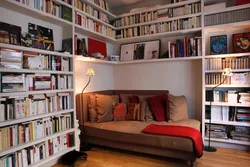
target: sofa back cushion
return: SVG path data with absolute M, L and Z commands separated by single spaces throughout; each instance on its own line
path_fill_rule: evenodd
M 117 95 L 106 95 L 96 94 L 97 113 L 97 122 L 105 122 L 112 121 L 114 120 L 113 113 L 113 104 L 119 102 L 119 96 Z
M 139 96 L 138 96 L 140 104 L 141 116 L 140 120 L 143 121 L 151 121 L 153 120 L 153 116 L 150 110 L 148 102 L 148 98 L 153 96 L 151 95 L 141 95 Z
M 155 120 L 160 122 L 161 121 L 167 121 L 166 118 L 166 107 L 168 98 L 168 94 L 161 94 L 163 95 L 159 95 L 151 97 L 148 98 L 148 102 L 150 107 L 150 109 Z
M 119 94 L 121 104 L 122 103 L 126 103 L 124 104 L 131 103 L 139 103 L 139 100 L 137 95 L 129 94 Z
M 170 123 L 172 121 L 179 121 L 183 120 L 188 119 L 187 105 L 185 96 L 174 96 L 170 94 L 167 96 L 169 97 L 168 100 L 168 110 L 170 110 L 166 112 L 169 112 L 169 119 Z

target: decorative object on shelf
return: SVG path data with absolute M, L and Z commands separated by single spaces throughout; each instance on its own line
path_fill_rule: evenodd
M 72 51 L 72 47 L 73 43 L 71 42 L 73 42 L 72 38 L 68 38 L 70 39 L 63 39 L 62 42 L 62 51 L 65 52 L 69 52 L 70 54 L 74 53 Z
M 142 60 L 141 59 L 147 60 L 152 59 L 158 59 L 160 54 L 160 45 L 161 41 L 160 40 L 156 40 L 154 41 L 150 41 L 137 43 L 127 44 L 121 45 L 121 61 Z
M 0 22 L 0 43 L 4 43 L 16 45 L 20 45 L 20 39 L 21 27 L 15 25 L 7 24 L 9 23 Z
M 111 56 L 111 61 L 119 62 L 120 58 L 118 55 L 111 55 L 110 58 Z
M 210 45 L 211 55 L 224 54 L 228 53 L 227 52 L 227 35 L 220 35 L 218 36 L 211 36 L 210 39 Z
M 233 52 L 235 53 L 250 52 L 250 32 L 246 33 L 244 33 L 234 34 L 233 37 Z
M 92 68 L 88 68 L 86 74 L 89 78 L 88 82 L 87 83 L 83 89 L 81 93 L 81 103 L 83 103 L 83 95 L 84 91 L 90 83 L 91 79 L 91 77 L 95 75 L 95 73 L 93 69 Z M 87 151 L 91 150 L 91 148 L 88 144 L 87 141 L 81 141 L 81 143 L 80 150 L 83 151 Z M 82 136 L 84 136 L 84 127 L 83 130 L 81 133 Z M 84 113 L 84 109 L 82 107 L 82 113 Z M 84 121 L 83 122 L 83 127 L 84 125 Z M 87 155 L 86 153 L 86 157 L 87 159 Z M 82 120 L 84 120 L 84 119 L 83 117 Z M 82 106 L 84 105 L 82 104 L 81 104 Z
M 213 89 L 209 92 L 210 96 L 210 115 L 209 122 L 209 126 L 208 130 L 209 136 L 208 146 L 205 146 L 204 149 L 205 151 L 210 152 L 216 152 L 217 150 L 217 149 L 211 146 L 210 143 L 211 137 L 210 139 L 211 129 L 211 115 L 212 109 L 211 111 L 212 105 L 212 99 L 213 91 L 218 87 L 224 83 L 224 82 L 227 78 L 227 77 L 232 75 L 232 70 L 229 68 L 225 68 L 222 73 L 222 74 L 224 77 L 224 78 L 221 83 L 212 88 Z
M 31 34 L 30 33 L 22 32 L 21 33 L 21 46 L 28 47 L 32 47 L 32 41 Z

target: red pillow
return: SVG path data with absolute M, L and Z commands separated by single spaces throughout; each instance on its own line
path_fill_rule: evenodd
M 127 112 L 127 109 L 126 104 L 120 103 L 115 103 L 113 107 L 114 109 L 113 108 L 114 121 L 125 121 Z
M 152 114 L 156 121 L 166 121 L 166 116 L 165 112 L 166 108 L 166 103 L 168 98 L 168 94 L 161 94 L 163 95 L 159 95 L 151 97 L 148 98 L 148 101 Z
M 131 103 L 137 103 L 138 105 L 139 101 L 139 97 L 135 95 L 132 95 L 131 98 Z

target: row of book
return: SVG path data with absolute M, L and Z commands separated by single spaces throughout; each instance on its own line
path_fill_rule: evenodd
M 109 23 L 109 20 L 107 14 L 104 13 L 100 11 L 96 10 L 91 6 L 79 0 L 77 0 L 77 3 L 75 3 L 75 7 L 86 13 L 99 19 L 107 23 Z
M 6 150 L 12 147 L 14 147 L 23 144 L 27 142 L 33 141 L 47 136 L 72 128 L 72 121 L 71 116 L 72 115 L 68 114 L 66 115 L 62 115 L 53 117 L 49 117 L 37 120 L 30 121 L 28 122 L 24 122 L 20 124 L 12 125 L 8 127 L 0 128 L 0 151 Z
M 6 121 L 16 119 L 20 119 L 37 115 L 40 115 L 48 113 L 58 112 L 60 111 L 72 109 L 73 104 L 72 103 L 72 96 L 69 92 L 66 92 L 62 93 L 58 93 L 40 94 L 29 96 L 16 96 L 4 97 L 0 98 L 0 122 L 2 121 Z
M 141 26 L 125 29 L 119 30 L 121 31 L 116 31 L 116 37 L 117 39 L 133 37 L 161 33 L 175 31 L 182 30 L 186 29 L 197 28 L 201 26 L 201 20 L 200 15 L 199 17 L 195 17 L 183 19 L 175 20 L 168 22 L 160 23 L 149 25 Z
M 154 20 L 170 18 L 179 16 L 186 15 L 190 14 L 197 13 L 201 12 L 201 7 L 200 3 L 194 3 L 196 4 L 186 5 L 184 7 L 174 8 L 170 8 L 162 9 L 145 13 L 141 13 L 129 16 L 123 17 L 115 21 L 114 26 L 119 27 L 137 24 L 147 22 L 154 21 Z
M 15 0 L 26 5 L 32 8 L 34 8 L 38 10 L 42 11 L 60 18 L 70 21 L 72 21 L 72 9 L 68 8 L 67 6 L 61 5 L 55 1 L 53 0 Z
M 250 67 L 250 57 L 248 56 L 244 56 L 246 57 L 238 57 L 222 58 L 218 58 L 206 59 L 205 62 L 205 69 L 208 70 L 221 70 L 226 68 L 237 69 L 249 69 Z
M 5 93 L 14 92 L 32 91 L 43 90 L 51 90 L 72 89 L 73 87 L 73 76 L 71 75 L 61 75 L 41 74 L 24 74 L 0 73 L 1 92 Z
M 246 8 L 248 9 L 244 9 L 232 11 L 226 12 L 215 14 L 204 16 L 204 25 L 206 26 L 210 26 L 224 24 L 230 23 L 239 22 L 250 20 L 250 8 Z
M 215 85 L 219 84 L 223 82 L 223 84 L 224 85 L 229 85 L 242 86 L 246 86 L 250 85 L 250 73 L 235 73 L 231 75 L 233 76 L 227 76 L 226 79 L 225 78 L 225 76 L 224 76 L 219 73 L 214 73 L 210 74 L 206 74 L 205 77 L 205 84 L 208 85 Z M 223 81 L 225 79 L 224 83 Z
M 240 100 L 240 95 L 244 94 L 244 92 L 239 92 L 235 90 L 215 90 L 211 93 L 212 92 L 207 90 L 206 93 L 206 101 L 217 102 L 225 102 L 232 103 L 234 104 L 239 103 L 238 100 L 239 98 Z
M 201 37 L 197 37 L 191 38 L 186 37 L 183 39 L 177 39 L 175 43 L 174 43 L 170 41 L 168 42 L 168 46 L 169 58 L 184 57 L 198 56 L 202 56 L 202 41 Z
M 8 49 L 1 48 L 0 51 L 0 66 L 1 66 L 5 68 L 22 69 L 43 70 L 60 71 L 64 71 L 66 72 L 71 71 L 71 59 L 66 57 L 62 57 L 50 55 L 45 55 L 33 52 L 20 51 Z
M 206 131 L 205 135 L 208 139 L 209 135 L 209 130 L 210 132 L 210 137 L 213 138 L 224 139 L 228 139 L 228 135 L 226 130 L 226 126 L 222 125 L 216 125 L 212 124 L 210 129 L 207 123 L 206 125 L 206 129 L 205 133 Z
M 48 140 L 27 148 L 12 153 L 0 158 L 0 166 L 3 167 L 27 167 L 36 163 L 53 155 L 66 149 L 74 146 L 74 134 L 72 133 L 68 133 Z
M 102 24 L 91 19 L 86 17 L 86 16 L 81 14 L 78 12 L 76 12 L 75 15 L 75 23 L 81 26 L 90 30 L 101 34 L 112 38 L 115 38 L 115 30 L 114 30 L 107 26 L 103 25 Z
M 88 0 L 94 3 L 107 11 L 109 11 L 109 7 L 107 1 L 108 0 Z M 78 1 L 80 0 L 75 0 L 75 2 Z

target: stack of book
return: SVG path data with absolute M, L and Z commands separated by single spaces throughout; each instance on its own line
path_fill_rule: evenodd
M 170 41 L 168 42 L 169 58 L 183 57 L 200 56 L 202 55 L 202 42 L 201 37 L 197 37 L 191 38 L 186 37 L 183 39 L 177 39 L 175 43 L 173 43 Z
M 12 96 L 5 98 L 1 98 L 0 101 L 0 106 L 1 110 L 0 115 L 0 121 L 4 121 L 23 118 L 36 115 L 49 113 L 56 112 L 64 110 L 72 109 L 72 98 L 70 94 L 71 93 L 64 92 L 66 93 L 61 93 L 55 94 L 57 93 L 45 94 L 40 94 L 27 97 L 27 96 Z
M 236 126 L 234 131 L 231 132 L 231 136 L 233 140 L 248 141 L 250 141 L 250 128 L 248 127 L 244 127 Z
M 61 136 L 56 137 L 46 141 L 27 148 L 20 150 L 16 152 L 0 158 L 0 164 L 6 164 L 3 166 L 8 166 L 8 167 L 12 166 L 19 167 L 25 167 L 29 166 L 49 157 L 50 156 L 73 146 L 74 141 L 73 140 L 74 135 L 73 133 L 69 133 Z
M 210 132 L 210 137 L 212 138 L 225 139 L 229 138 L 227 136 L 226 130 L 226 126 L 220 125 L 211 125 L 211 129 L 209 129 L 209 127 L 206 123 L 206 137 L 209 137 L 209 130 Z
M 8 74 L 0 73 L 1 88 L 1 92 L 5 93 L 8 92 L 20 92 L 25 91 L 25 75 L 23 74 Z
M 7 49 L 1 48 L 0 51 L 0 67 L 16 69 L 22 69 L 23 64 L 22 63 L 23 59 L 23 55 L 22 52 L 14 50 Z
M 58 116 L 45 118 L 28 122 L 25 122 L 21 124 L 9 126 L 9 127 L 0 128 L 0 151 L 9 149 L 10 148 L 27 142 L 36 140 L 68 129 L 72 128 L 71 114 L 66 114 L 68 115 L 64 115 Z
M 239 103 L 246 104 L 250 104 L 250 93 L 248 92 L 240 92 L 239 95 Z
M 225 68 L 238 69 L 246 69 L 250 68 L 250 61 L 248 56 L 244 56 L 246 57 L 239 57 L 231 58 L 233 57 L 227 58 L 220 58 L 206 59 L 205 62 L 205 69 L 208 70 L 221 70 Z

